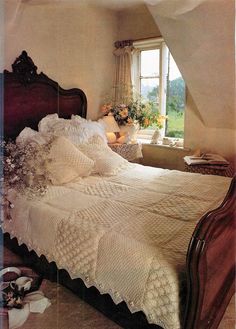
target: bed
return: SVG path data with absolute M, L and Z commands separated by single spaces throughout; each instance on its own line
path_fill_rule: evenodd
M 88 176 L 81 181 L 71 183 L 61 188 L 53 188 L 44 199 L 44 211 L 39 210 L 37 202 L 27 203 L 22 199 L 18 199 L 18 204 L 24 204 L 24 209 L 30 209 L 31 216 L 27 218 L 26 212 L 19 212 L 17 218 L 3 225 L 4 241 L 6 245 L 24 256 L 26 261 L 50 279 L 59 281 L 125 328 L 212 329 L 217 327 L 234 292 L 235 282 L 235 236 L 236 194 L 235 179 L 188 173 L 141 166 L 137 164 L 129 164 L 120 173 L 107 177 Z M 24 50 L 12 66 L 13 72 L 4 71 L 4 138 L 14 138 L 27 126 L 37 130 L 39 121 L 47 115 L 55 113 L 55 108 L 59 117 L 68 119 L 75 114 L 85 118 L 87 105 L 85 93 L 79 89 L 64 90 L 55 82 L 42 73 L 37 74 L 37 67 Z M 76 209 L 76 214 L 69 211 L 80 197 L 84 207 Z M 50 227 L 50 236 L 54 236 L 55 245 L 51 244 L 50 237 L 46 239 L 45 227 Z M 87 261 L 86 250 L 96 250 L 96 256 Z M 55 218 L 55 222 L 44 222 L 46 216 Z M 79 250 L 83 257 L 77 257 L 73 250 Z M 173 282 L 166 275 L 167 271 L 174 277 Z M 105 208 L 104 218 L 99 217 Z M 100 219 L 103 224 L 93 222 Z M 90 236 L 85 242 L 83 236 Z M 58 210 L 63 201 L 65 205 Z M 78 225 L 77 218 L 82 218 Z

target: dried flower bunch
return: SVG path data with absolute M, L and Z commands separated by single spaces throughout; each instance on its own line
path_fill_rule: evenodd
M 0 159 L 3 170 L 2 171 L 3 176 L 1 180 L 3 188 L 3 195 L 8 189 L 12 188 L 29 197 L 37 196 L 41 196 L 45 194 L 49 182 L 46 163 L 48 161 L 46 156 L 49 152 L 50 148 L 50 143 L 47 145 L 40 145 L 35 143 L 31 143 L 22 145 L 17 145 L 13 142 L 8 142 L 2 141 L 0 145 L 1 149 Z

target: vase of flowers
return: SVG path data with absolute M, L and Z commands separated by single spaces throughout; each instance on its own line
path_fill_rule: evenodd
M 153 105 L 153 103 L 149 101 L 143 101 L 140 96 L 139 98 L 131 100 L 126 104 L 112 104 L 112 102 L 108 102 L 102 106 L 102 111 L 103 115 L 107 115 L 112 114 L 114 117 L 120 128 L 120 135 L 129 134 L 131 141 L 135 142 L 135 137 L 139 129 L 144 129 L 153 126 L 159 129 L 163 127 L 164 120 L 167 118 L 164 116 L 160 115 Z
M 140 128 L 138 123 L 129 123 L 131 124 L 121 125 L 120 128 L 120 133 L 119 131 L 120 136 L 128 136 L 130 142 L 135 143 L 136 141 L 137 136 L 137 132 L 138 132 Z
M 162 129 L 165 121 L 167 118 L 168 117 L 164 115 L 159 115 L 157 118 L 156 122 L 155 120 L 155 127 L 156 127 L 154 132 L 152 136 L 151 143 L 152 144 L 157 144 L 160 137 L 161 136 L 160 129 Z
M 150 125 L 152 120 L 151 118 L 154 114 L 151 109 L 151 103 L 149 102 L 144 103 L 137 100 L 135 101 L 130 101 L 129 104 L 120 104 L 114 105 L 110 103 L 104 104 L 102 107 L 102 113 L 107 116 L 110 112 L 114 117 L 119 126 L 123 126 L 135 124 L 139 124 L 140 129 L 141 128 L 146 128 Z

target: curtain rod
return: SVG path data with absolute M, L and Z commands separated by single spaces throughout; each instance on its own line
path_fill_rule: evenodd
M 123 48 L 127 46 L 132 46 L 134 42 L 142 41 L 146 40 L 150 40 L 162 37 L 162 35 L 157 35 L 159 36 L 152 37 L 148 37 L 140 39 L 141 38 L 137 39 L 132 39 L 117 41 L 114 43 L 114 46 L 117 48 Z

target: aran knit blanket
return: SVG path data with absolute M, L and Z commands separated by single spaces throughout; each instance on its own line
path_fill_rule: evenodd
M 62 186 L 51 186 L 46 195 L 41 198 L 28 200 L 12 191 L 9 194 L 10 201 L 16 206 L 11 210 L 12 221 L 5 221 L 3 229 L 18 240 L 19 244 L 25 243 L 30 250 L 34 249 L 38 255 L 44 254 L 49 261 L 55 261 L 58 267 L 66 269 L 72 278 L 82 278 L 87 287 L 94 286 L 102 293 L 109 293 L 115 303 L 125 301 L 131 312 L 143 311 L 150 323 L 155 323 L 166 329 L 181 329 L 182 296 L 181 292 L 185 282 L 185 267 L 186 255 L 190 239 L 197 222 L 206 212 L 215 208 L 221 203 L 229 187 L 230 179 L 224 177 L 193 174 L 131 164 L 118 174 L 110 177 L 90 176 Z

